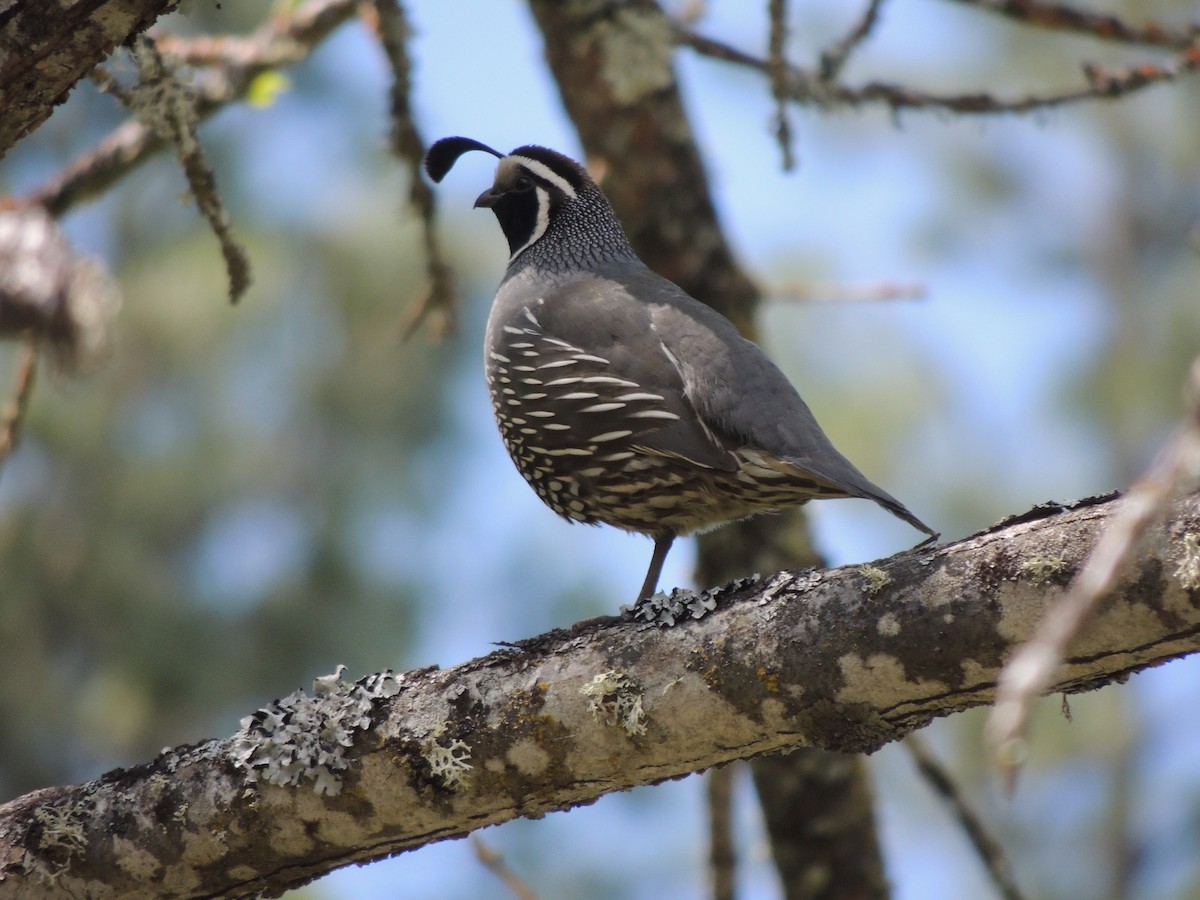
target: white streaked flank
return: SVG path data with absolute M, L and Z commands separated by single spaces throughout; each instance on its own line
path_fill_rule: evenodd
M 583 407 L 580 411 L 586 413 L 592 412 L 596 413 L 612 411 L 623 408 L 626 405 L 623 403 L 607 402 L 590 405 L 592 406 Z

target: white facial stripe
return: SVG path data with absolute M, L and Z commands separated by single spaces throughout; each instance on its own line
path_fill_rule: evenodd
M 552 184 L 569 197 L 576 198 L 578 193 L 567 180 L 553 171 L 550 167 L 539 161 L 521 155 L 511 155 L 510 158 L 542 179 Z
M 539 186 L 535 188 L 538 204 L 537 218 L 529 240 L 510 255 L 510 264 L 522 252 L 543 236 L 549 226 L 549 217 L 550 199 L 548 191 Z

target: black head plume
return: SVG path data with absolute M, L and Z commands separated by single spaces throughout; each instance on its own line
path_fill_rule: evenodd
M 450 170 L 462 154 L 474 150 L 484 151 L 502 159 L 505 155 L 476 140 L 459 136 L 440 139 L 430 147 L 425 157 L 425 169 L 434 182 L 440 182 Z

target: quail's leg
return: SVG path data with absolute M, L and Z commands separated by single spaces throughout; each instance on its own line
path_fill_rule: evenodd
M 663 565 L 676 536 L 672 533 L 656 538 L 651 560 L 645 580 L 637 599 L 637 603 L 646 599 L 656 592 L 659 579 Z

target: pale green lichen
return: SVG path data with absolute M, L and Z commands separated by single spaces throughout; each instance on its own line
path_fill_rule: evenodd
M 859 572 L 867 581 L 867 586 L 866 591 L 868 596 L 875 596 L 882 590 L 892 582 L 891 576 L 886 572 L 873 565 L 866 563 L 859 566 Z
M 427 744 L 422 751 L 423 758 L 429 763 L 432 775 L 445 787 L 450 790 L 459 790 L 466 786 L 467 774 L 474 768 L 468 761 L 471 755 L 469 746 L 461 740 L 453 738 L 448 745 L 442 746 L 434 742 Z
M 1068 566 L 1067 561 L 1060 557 L 1047 555 L 1039 553 L 1035 553 L 1022 560 L 1018 567 L 1020 573 L 1028 576 L 1037 582 L 1044 582 L 1066 570 Z
M 620 726 L 630 737 L 643 736 L 646 732 L 646 718 L 642 705 L 642 690 L 635 680 L 620 670 L 613 670 L 597 675 L 579 691 L 589 699 L 589 708 L 595 720 L 609 726 Z
M 1184 534 L 1182 541 L 1183 552 L 1176 566 L 1175 575 L 1184 588 L 1191 590 L 1200 588 L 1200 537 L 1193 533 Z
M 631 105 L 646 96 L 670 86 L 674 79 L 671 67 L 671 60 L 674 49 L 670 24 L 658 10 L 623 7 L 617 11 L 612 21 L 602 21 L 594 28 L 594 35 L 601 47 L 603 62 L 602 76 L 618 102 L 625 105 Z
M 242 731 L 233 737 L 233 757 L 236 765 L 244 770 L 250 782 L 262 781 L 277 785 L 296 785 L 311 779 L 318 794 L 338 795 L 342 788 L 341 772 L 350 767 L 346 750 L 353 745 L 356 734 L 369 728 L 372 722 L 371 714 L 377 699 L 395 696 L 402 689 L 404 676 L 387 671 L 369 676 L 352 685 L 340 679 L 345 667 L 339 665 L 334 673 L 314 679 L 314 696 L 298 691 L 241 720 Z
M 65 802 L 59 803 L 52 802 L 41 805 L 33 812 L 33 819 L 42 827 L 37 842 L 37 853 L 27 860 L 28 871 L 47 883 L 53 883 L 75 858 L 82 857 L 87 848 L 86 826 L 95 808 L 90 797 L 72 797 Z

